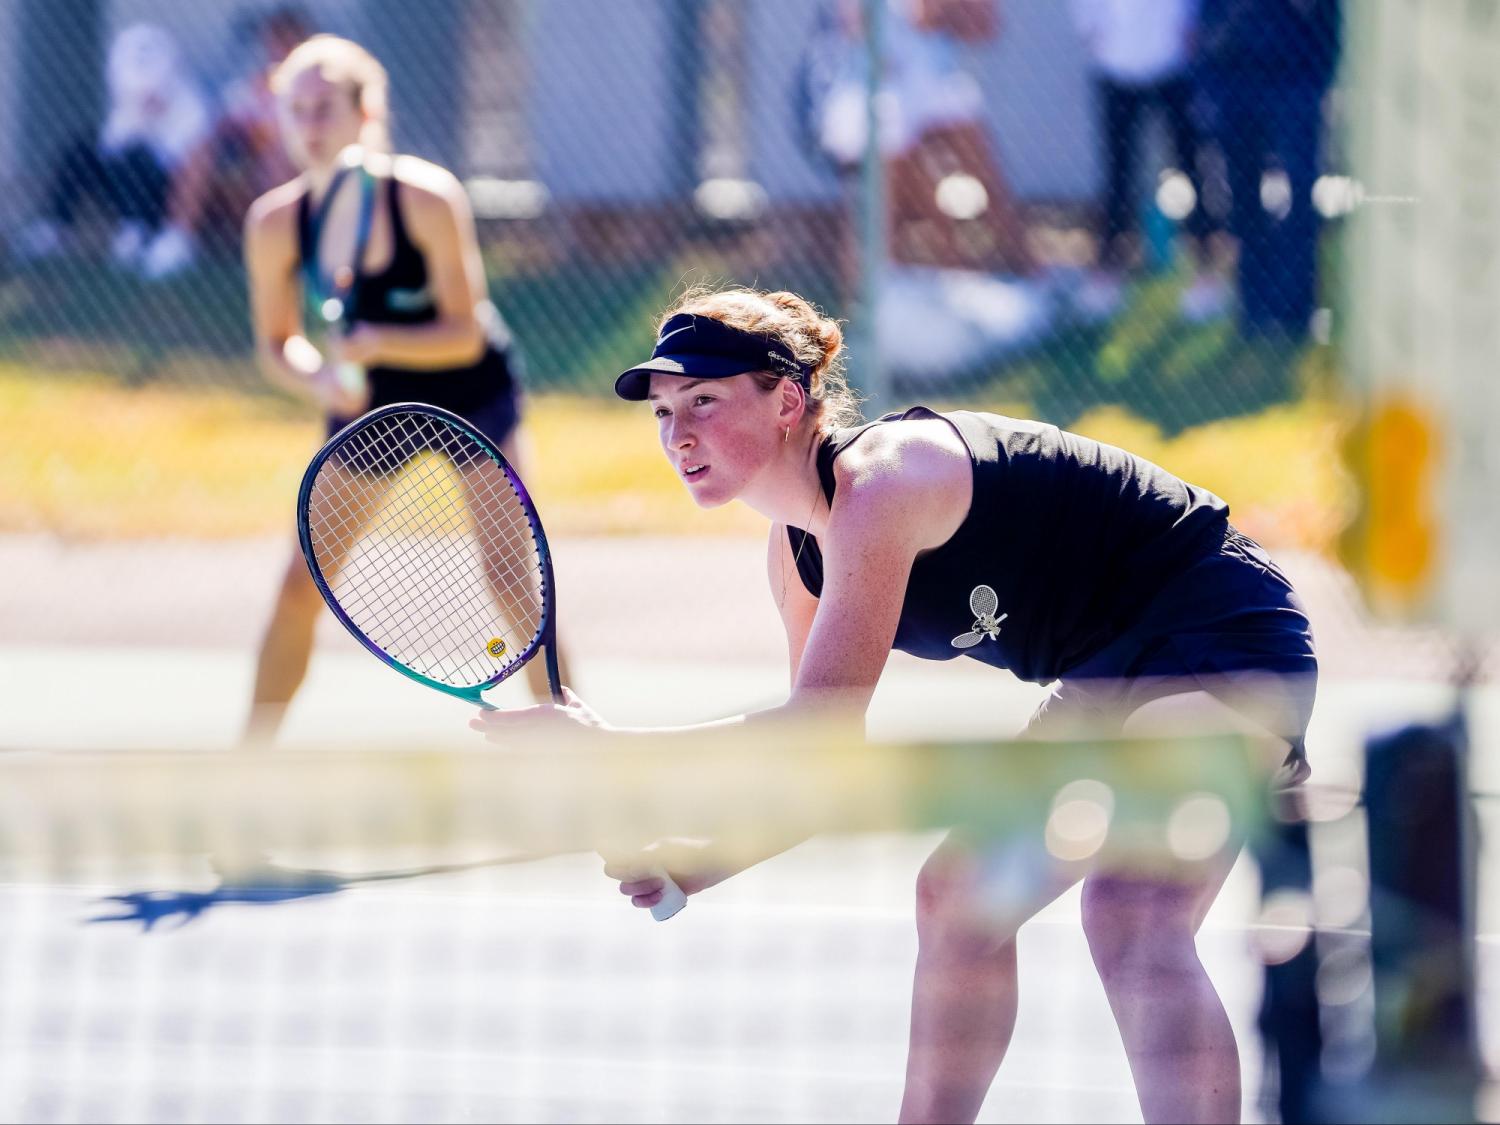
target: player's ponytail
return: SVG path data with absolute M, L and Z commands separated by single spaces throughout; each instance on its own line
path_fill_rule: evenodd
M 683 294 L 662 320 L 683 312 L 709 317 L 739 329 L 777 338 L 811 371 L 808 389 L 809 410 L 822 432 L 857 424 L 861 419 L 858 397 L 849 386 L 844 373 L 843 332 L 837 320 L 826 317 L 802 296 L 788 291 L 768 291 L 742 287 L 718 289 L 696 287 Z M 773 389 L 784 376 L 766 373 L 759 380 L 765 390 Z

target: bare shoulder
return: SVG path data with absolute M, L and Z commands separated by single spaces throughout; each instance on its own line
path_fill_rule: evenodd
M 948 423 L 939 419 L 918 418 L 876 426 L 862 435 L 840 455 L 835 464 L 835 477 L 840 490 L 894 489 L 924 495 L 934 492 L 945 492 L 971 483 L 972 475 L 969 452 L 963 441 Z
M 969 450 L 953 428 L 942 419 L 910 419 L 874 427 L 849 446 L 835 462 L 835 504 L 844 503 L 883 517 L 908 522 L 925 547 L 936 546 L 951 536 L 967 513 L 972 499 L 973 477 Z
M 403 188 L 403 199 L 415 209 L 436 209 L 451 210 L 456 202 L 468 202 L 465 190 L 457 177 L 446 168 L 415 156 L 401 155 L 391 159 L 391 174 Z
M 298 207 L 306 192 L 305 184 L 299 178 L 290 181 L 268 191 L 253 201 L 246 213 L 245 228 L 247 236 L 263 238 L 292 234 L 295 230 Z

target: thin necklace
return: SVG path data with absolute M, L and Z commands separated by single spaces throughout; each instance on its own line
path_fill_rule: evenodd
M 800 558 L 808 540 L 811 536 L 810 529 L 811 522 L 822 496 L 821 491 L 821 479 L 820 477 L 814 491 L 814 500 L 808 516 L 806 525 L 802 529 L 802 538 L 794 555 L 793 570 L 799 571 Z M 789 576 L 783 560 L 783 587 L 778 605 L 779 610 L 783 609 L 788 590 Z

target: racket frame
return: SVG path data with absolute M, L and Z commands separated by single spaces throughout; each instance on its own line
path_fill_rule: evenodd
M 367 413 L 343 427 L 326 442 L 309 463 L 299 488 L 296 513 L 299 544 L 313 581 L 336 618 L 368 650 L 394 669 L 415 681 L 488 710 L 497 709 L 484 699 L 482 693 L 513 675 L 535 657 L 537 648 L 543 647 L 548 683 L 554 702 L 563 702 L 555 639 L 555 588 L 550 548 L 538 514 L 525 485 L 493 442 L 459 415 L 431 405 L 407 402 L 387 405 Z M 317 564 L 307 509 L 321 469 L 351 435 L 369 427 L 390 416 L 401 413 L 426 415 L 465 432 L 501 469 L 520 500 L 536 546 L 542 581 L 542 622 L 535 636 L 519 656 L 499 669 L 491 678 L 475 686 L 460 687 L 432 679 L 406 666 L 370 640 L 343 609 Z
M 437 407 L 419 403 L 395 403 L 369 412 L 342 428 L 315 454 L 303 476 L 297 499 L 297 527 L 300 547 L 314 582 L 330 609 L 352 635 L 383 662 L 414 681 L 488 710 L 499 709 L 483 699 L 482 692 L 510 677 L 534 657 L 538 648 L 543 647 L 549 686 L 554 702 L 564 703 L 555 644 L 556 602 L 550 547 L 529 491 L 495 444 L 462 417 Z M 321 468 L 350 434 L 397 413 L 422 414 L 464 431 L 501 469 L 520 500 L 536 545 L 542 578 L 542 620 L 536 635 L 519 656 L 483 683 L 465 689 L 437 681 L 404 666 L 369 639 L 343 610 L 317 565 L 307 513 L 309 500 Z M 664 868 L 658 867 L 649 872 L 664 881 L 663 897 L 650 911 L 657 922 L 668 921 L 685 907 L 688 898 Z
M 373 227 L 376 179 L 365 162 L 363 150 L 353 159 L 351 150 L 346 150 L 339 169 L 310 220 L 311 258 L 302 263 L 304 291 L 317 316 L 331 332 L 346 336 L 354 325 L 353 313 L 363 269 L 363 262 Z M 357 214 L 353 249 L 347 266 L 335 270 L 325 291 L 320 255 L 321 244 L 328 213 L 346 177 L 352 173 L 357 179 L 359 191 L 359 209 Z M 343 270 L 348 270 L 349 281 L 341 285 L 337 277 Z M 337 316 L 329 317 L 329 303 L 337 303 Z M 366 374 L 361 366 L 351 365 L 361 380 Z M 339 373 L 341 382 L 347 379 L 342 368 Z

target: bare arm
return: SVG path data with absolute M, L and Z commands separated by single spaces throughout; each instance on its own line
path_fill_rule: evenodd
M 767 555 L 768 578 L 786 630 L 793 685 L 789 698 L 782 706 L 706 725 L 622 732 L 659 740 L 691 736 L 695 746 L 713 747 L 713 727 L 764 722 L 770 738 L 778 720 L 803 724 L 814 719 L 836 732 L 841 720 L 852 735 L 862 736 L 864 713 L 886 662 L 896 633 L 911 567 L 920 552 L 946 542 L 963 522 L 972 500 L 973 478 L 968 452 L 946 423 L 935 420 L 870 432 L 841 456 L 835 467 L 837 487 L 829 522 L 820 537 L 824 574 L 822 597 L 814 598 L 799 580 L 783 526 L 773 527 Z M 665 840 L 653 854 L 652 865 L 666 869 L 689 895 L 802 842 L 806 834 L 788 829 L 779 837 L 767 833 L 753 854 L 740 853 L 728 868 L 705 841 Z M 637 907 L 651 907 L 661 900 L 663 882 L 629 862 L 615 862 L 605 869 Z M 487 712 L 470 725 L 501 742 L 514 733 L 515 713 Z M 606 726 L 570 693 L 568 707 L 531 709 L 536 718 L 567 716 L 588 726 Z
M 487 297 L 487 286 L 471 209 L 462 184 L 448 171 L 412 158 L 400 158 L 392 173 L 400 169 L 407 229 L 424 256 L 437 317 L 421 325 L 358 324 L 343 343 L 343 358 L 367 365 L 384 365 L 412 369 L 446 369 L 475 363 L 484 350 L 485 336 L 479 309 Z
M 841 719 L 851 736 L 862 736 L 864 713 L 887 660 L 898 624 L 910 569 L 919 551 L 945 542 L 963 521 L 972 497 L 972 474 L 966 452 L 954 436 L 951 443 L 868 441 L 868 448 L 849 451 L 837 464 L 838 488 L 828 527 L 821 539 L 825 580 L 821 599 L 813 596 L 801 582 L 783 526 L 773 527 L 767 553 L 768 578 L 786 630 L 793 685 L 787 704 L 727 722 L 823 721 L 836 719 L 829 733 L 837 734 Z M 807 836 L 791 830 L 779 838 L 768 833 L 753 854 L 741 855 L 731 869 L 693 860 L 706 854 L 701 843 L 671 842 L 663 845 L 658 857 L 688 893 L 694 893 L 802 842 Z M 651 878 L 631 879 L 627 866 L 608 868 L 640 907 L 653 905 L 657 886 Z M 649 732 L 654 737 L 672 736 L 683 729 Z
M 786 632 L 791 682 L 797 684 L 806 644 L 819 608 L 819 600 L 805 586 L 796 568 L 796 553 L 791 549 L 785 524 L 772 525 L 768 542 L 767 569 L 769 584 Z M 708 868 L 693 864 L 694 849 L 692 844 L 663 844 L 661 858 L 666 869 L 678 876 L 678 882 L 689 895 L 695 893 L 791 848 L 808 839 L 804 833 L 789 830 L 778 839 L 768 835 L 759 841 L 761 845 L 753 855 L 743 855 L 734 867 L 715 866 Z M 632 883 L 628 867 L 616 867 L 606 864 L 606 873 L 623 879 L 625 893 L 644 896 L 639 905 L 652 905 L 651 895 L 655 888 L 651 880 Z M 794 705 L 790 701 L 786 706 L 708 725 L 719 726 L 787 717 Z M 830 727 L 829 733 L 837 733 L 838 727 Z M 851 732 L 862 735 L 862 727 Z
M 791 657 L 793 688 L 786 709 L 863 716 L 892 648 L 912 564 L 920 552 L 944 544 L 964 521 L 972 498 L 972 473 L 966 448 L 945 422 L 935 420 L 871 432 L 844 453 L 835 465 L 837 489 L 826 529 L 820 537 L 824 581 L 819 599 L 808 593 L 795 569 L 795 557 L 782 529 L 777 529 L 771 561 L 771 585 L 780 605 Z
M 332 380 L 324 377 L 324 358 L 304 334 L 299 298 L 298 259 L 295 224 L 298 193 L 289 186 L 277 189 L 256 200 L 247 213 L 244 234 L 244 255 L 249 287 L 252 324 L 258 367 L 274 385 L 333 410 L 335 390 Z
M 851 460 L 849 479 L 841 479 L 827 533 L 822 537 L 824 578 L 822 598 L 815 597 L 802 582 L 784 525 L 773 526 L 768 551 L 768 576 L 787 637 L 792 690 L 785 705 L 746 716 L 737 721 L 766 723 L 797 718 L 816 720 L 830 736 L 863 737 L 865 712 L 887 660 L 898 622 L 909 572 L 925 533 L 910 496 L 892 473 Z M 753 854 L 743 855 L 734 867 L 693 871 L 690 853 L 664 854 L 667 870 L 683 870 L 684 888 L 691 894 L 796 846 L 808 837 L 801 831 L 789 830 L 780 836 L 766 834 Z

